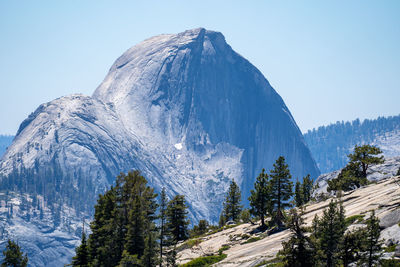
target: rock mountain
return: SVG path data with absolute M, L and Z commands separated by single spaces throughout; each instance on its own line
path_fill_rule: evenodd
M 22 123 L 14 140 L 0 160 L 1 190 L 14 190 L 31 195 L 43 196 L 43 205 L 50 202 L 48 194 L 56 200 L 57 204 L 52 206 L 53 213 L 66 205 L 78 210 L 77 217 L 91 213 L 97 194 L 102 192 L 114 182 L 116 175 L 134 169 L 140 169 L 149 182 L 157 191 L 165 186 L 168 195 L 185 194 L 189 206 L 191 219 L 193 223 L 202 218 L 215 222 L 218 218 L 225 192 L 232 178 L 240 184 L 245 198 L 262 168 L 271 169 L 274 162 L 280 155 L 285 156 L 295 180 L 309 174 L 317 178 L 319 171 L 297 125 L 284 102 L 258 69 L 230 48 L 221 33 L 198 28 L 181 33 L 155 36 L 131 48 L 115 61 L 106 77 L 92 96 L 74 95 L 63 97 L 42 105 Z M 33 199 L 27 197 L 28 203 Z

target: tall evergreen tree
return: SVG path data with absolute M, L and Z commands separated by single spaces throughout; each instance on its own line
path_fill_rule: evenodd
M 7 267 L 6 266 L 22 267 L 26 267 L 28 262 L 28 258 L 26 254 L 24 255 L 19 245 L 15 242 L 11 240 L 8 240 L 7 243 L 5 250 L 3 252 L 4 257 L 1 266 Z
M 123 186 L 129 197 L 127 201 L 128 210 L 128 221 L 126 226 L 127 230 L 125 239 L 124 248 L 130 255 L 137 255 L 140 259 L 144 254 L 146 248 L 148 252 L 155 253 L 155 245 L 156 241 L 154 237 L 156 227 L 154 222 L 156 218 L 156 210 L 158 206 L 155 199 L 158 195 L 154 193 L 154 189 L 148 186 L 145 178 L 141 175 L 139 171 L 132 171 L 134 172 L 129 172 L 125 179 Z M 151 255 L 147 255 L 147 257 L 154 258 L 155 254 Z
M 308 203 L 311 199 L 313 185 L 313 181 L 310 176 L 310 174 L 309 174 L 303 178 L 302 188 L 303 198 L 303 204 L 304 204 Z
M 371 215 L 366 221 L 367 226 L 366 231 L 366 238 L 365 243 L 366 241 L 367 258 L 365 261 L 368 265 L 370 267 L 375 265 L 375 264 L 379 259 L 381 255 L 382 247 L 382 243 L 379 239 L 380 233 L 379 223 L 379 219 L 375 216 L 375 211 L 371 211 Z
M 339 245 L 339 249 L 338 257 L 340 258 L 343 265 L 345 267 L 349 266 L 352 263 L 358 263 L 362 258 L 363 253 L 365 246 L 364 242 L 366 233 L 365 229 L 361 228 L 351 231 L 346 231 Z
M 255 216 L 259 216 L 261 220 L 261 225 L 264 229 L 265 225 L 265 219 L 264 219 L 266 215 L 271 213 L 271 200 L 270 202 L 271 194 L 271 188 L 268 179 L 268 175 L 263 168 L 261 172 L 258 176 L 254 185 L 254 190 L 251 190 L 251 194 L 249 198 L 250 204 L 250 213 Z
M 169 244 L 175 244 L 179 241 L 186 240 L 188 237 L 188 226 L 189 222 L 187 219 L 187 213 L 188 215 L 187 207 L 185 203 L 185 199 L 183 195 L 177 195 L 168 203 L 167 210 L 167 227 L 169 235 Z
M 88 242 L 89 247 L 90 263 L 96 266 L 103 264 L 106 266 L 111 266 L 116 263 L 118 263 L 122 255 L 123 241 L 119 236 L 121 225 L 116 223 L 120 220 L 117 219 L 118 216 L 116 204 L 116 191 L 114 187 L 110 187 L 112 188 L 99 197 L 95 209 L 94 220 L 92 221 L 90 226 L 92 233 L 89 237 Z
M 221 213 L 220 213 L 218 225 L 219 227 L 223 227 L 226 223 L 226 217 L 223 210 L 222 211 Z
M 273 165 L 273 170 L 271 170 L 270 178 L 271 188 L 271 197 L 272 205 L 274 216 L 274 220 L 279 228 L 283 227 L 283 218 L 284 220 L 283 211 L 284 209 L 290 207 L 289 199 L 291 198 L 292 194 L 292 188 L 293 184 L 291 181 L 291 175 L 288 166 L 285 162 L 285 158 L 282 156 L 280 156 Z
M 157 247 L 156 236 L 157 230 L 155 225 L 157 204 L 155 200 L 156 196 L 154 189 L 148 186 L 145 178 L 141 175 L 139 171 L 131 171 L 127 175 L 122 174 L 117 177 L 116 185 L 99 197 L 95 210 L 94 219 L 91 224 L 92 233 L 89 237 L 88 241 L 89 253 L 89 266 L 115 266 L 119 264 L 122 266 L 134 266 L 138 264 L 142 266 L 153 266 L 157 259 Z
M 341 202 L 337 202 L 332 200 L 329 204 L 328 208 L 324 210 L 322 218 L 319 220 L 318 231 L 317 235 L 320 241 L 320 246 L 324 254 L 325 262 L 327 267 L 336 266 L 338 257 L 337 254 L 339 245 L 346 229 L 345 220 L 344 210 L 343 206 Z
M 303 195 L 302 184 L 298 181 L 296 181 L 295 188 L 295 195 L 294 199 L 295 201 L 296 207 L 299 207 L 303 205 Z
M 160 196 L 159 212 L 160 228 L 160 233 L 159 237 L 160 243 L 160 267 L 162 266 L 163 256 L 163 250 L 165 239 L 167 232 L 166 221 L 167 211 L 167 207 L 168 201 L 165 189 L 163 186 Z
M 241 194 L 239 186 L 238 186 L 234 180 L 232 180 L 224 202 L 224 208 L 223 210 L 225 218 L 226 221 L 231 220 L 237 222 L 239 219 L 240 214 L 242 209 L 241 200 Z
M 304 221 L 302 218 L 302 213 L 298 214 L 298 213 L 295 209 L 291 209 L 288 222 L 288 226 L 292 233 L 291 237 L 287 242 L 283 242 L 283 249 L 280 253 L 284 258 L 284 266 L 291 267 L 306 267 L 315 266 L 315 250 L 310 238 L 306 234 L 306 230 L 304 226 Z
M 81 245 L 76 248 L 76 256 L 73 257 L 72 262 L 72 266 L 84 267 L 88 266 L 89 262 L 89 254 L 87 244 L 86 235 L 84 231 L 85 230 L 82 230 Z

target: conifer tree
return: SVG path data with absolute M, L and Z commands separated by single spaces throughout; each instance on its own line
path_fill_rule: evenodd
M 370 216 L 366 221 L 367 226 L 366 231 L 366 238 L 365 243 L 367 254 L 367 258 L 365 261 L 368 265 L 370 267 L 375 265 L 375 264 L 379 259 L 381 255 L 382 246 L 382 242 L 379 240 L 380 232 L 379 224 L 379 220 L 375 215 L 375 211 L 372 211 Z
M 324 254 L 325 262 L 326 266 L 331 267 L 337 265 L 337 254 L 339 245 L 342 237 L 346 229 L 345 220 L 344 210 L 341 202 L 337 202 L 332 200 L 329 204 L 328 208 L 324 210 L 322 218 L 319 220 L 317 237 L 318 235 L 320 242 L 320 246 Z
M 280 253 L 284 258 L 284 266 L 291 267 L 307 267 L 315 265 L 315 251 L 314 246 L 309 238 L 306 234 L 306 230 L 304 226 L 304 221 L 302 218 L 302 211 L 299 215 L 295 208 L 290 211 L 288 226 L 292 233 L 291 237 L 288 241 L 283 243 L 283 249 Z
M 382 153 L 382 152 L 379 148 L 375 146 L 367 145 L 360 146 L 356 145 L 353 153 L 348 155 L 349 159 L 350 159 L 350 163 L 359 163 L 361 167 L 362 178 L 366 178 L 367 176 L 367 171 L 370 166 L 370 165 L 383 163 L 384 161 L 383 155 L 379 157 L 375 156 L 378 155 Z
M 313 186 L 313 181 L 310 176 L 309 174 L 303 178 L 302 188 L 303 198 L 303 204 L 304 204 L 308 203 L 311 199 L 312 190 Z
M 251 194 L 249 198 L 250 204 L 250 213 L 255 216 L 259 216 L 261 220 L 261 227 L 264 228 L 265 226 L 265 221 L 264 219 L 266 215 L 271 213 L 271 200 L 270 202 L 271 194 L 271 188 L 268 180 L 268 176 L 263 168 L 261 172 L 258 176 L 254 185 L 254 190 L 251 190 Z
M 238 186 L 234 180 L 232 180 L 224 202 L 224 208 L 223 212 L 225 217 L 225 221 L 227 221 L 231 220 L 237 222 L 239 219 L 240 214 L 242 209 L 241 200 L 241 194 L 239 186 Z
M 149 232 L 146 237 L 145 240 L 145 247 L 141 261 L 142 265 L 148 267 L 153 267 L 157 265 L 158 264 L 158 260 L 157 253 L 158 253 L 157 249 L 156 234 L 153 232 Z
M 15 242 L 11 240 L 8 240 L 7 243 L 5 250 L 3 252 L 4 257 L 1 266 L 5 266 L 3 267 L 9 266 L 22 267 L 26 267 L 28 262 L 28 258 L 26 254 L 24 256 L 19 245 Z
M 92 221 L 90 227 L 93 233 L 89 236 L 88 243 L 89 247 L 90 263 L 96 266 L 100 264 L 100 263 L 106 266 L 111 266 L 114 264 L 118 263 L 122 255 L 123 247 L 123 239 L 119 238 L 118 232 L 120 234 L 121 225 L 118 221 L 118 216 L 116 204 L 116 191 L 114 187 L 110 187 L 112 188 L 99 197 L 95 209 L 94 220 Z
M 295 187 L 295 195 L 294 199 L 295 201 L 296 207 L 299 207 L 303 205 L 303 195 L 302 184 L 298 181 L 297 180 Z
M 282 156 L 280 156 L 273 165 L 273 169 L 270 174 L 271 180 L 270 179 L 271 187 L 271 197 L 272 205 L 274 216 L 274 220 L 276 224 L 279 228 L 283 227 L 283 218 L 284 220 L 283 211 L 284 209 L 291 206 L 289 200 L 292 195 L 292 188 L 291 175 L 288 166 L 285 162 L 285 158 Z
M 360 228 L 352 231 L 347 231 L 344 235 L 339 245 L 339 249 L 338 256 L 341 260 L 344 267 L 350 266 L 350 263 L 358 263 L 362 258 L 363 252 L 365 249 L 364 239 L 365 241 L 366 232 L 364 228 Z
M 130 197 L 128 198 L 127 205 L 129 209 L 128 214 L 127 231 L 125 239 L 124 248 L 130 255 L 138 255 L 138 259 L 143 256 L 146 246 L 148 251 L 154 252 L 155 243 L 156 241 L 153 235 L 155 234 L 156 228 L 154 221 L 156 218 L 155 213 L 158 206 L 155 199 L 158 195 L 154 193 L 154 189 L 148 186 L 145 178 L 141 176 L 139 171 L 132 171 L 134 172 L 129 172 L 124 183 L 124 189 Z M 146 243 L 146 239 L 150 240 Z M 152 244 L 148 243 L 152 241 Z
M 73 257 L 72 262 L 72 266 L 84 267 L 88 266 L 89 262 L 89 256 L 87 244 L 86 235 L 83 229 L 82 234 L 81 241 L 81 245 L 76 248 L 76 256 Z
M 167 226 L 169 237 L 169 244 L 175 244 L 179 241 L 186 240 L 188 237 L 188 226 L 189 222 L 187 219 L 187 213 L 188 215 L 187 207 L 185 203 L 185 199 L 183 195 L 177 195 L 168 203 L 167 208 Z
M 155 200 L 156 196 L 154 189 L 148 186 L 145 178 L 141 175 L 139 171 L 132 171 L 125 175 L 123 173 L 117 177 L 116 185 L 99 197 L 95 210 L 94 219 L 91 224 L 92 233 L 89 237 L 88 241 L 89 253 L 89 266 L 100 266 L 134 266 L 139 263 L 142 266 L 154 266 L 157 261 L 157 244 L 156 239 L 157 230 L 155 225 L 157 204 Z
M 209 225 L 209 223 L 207 222 L 208 221 L 203 219 L 199 221 L 198 225 L 195 225 L 190 231 L 190 236 L 193 237 L 201 235 L 207 232 Z
M 160 233 L 159 237 L 160 243 L 160 267 L 162 266 L 163 253 L 163 249 L 164 245 L 167 228 L 166 225 L 166 218 L 167 206 L 168 202 L 166 192 L 164 187 L 163 186 L 160 196 L 159 212 L 160 228 Z
M 226 223 L 226 217 L 224 213 L 224 211 L 222 211 L 220 215 L 218 225 L 219 227 L 223 227 Z

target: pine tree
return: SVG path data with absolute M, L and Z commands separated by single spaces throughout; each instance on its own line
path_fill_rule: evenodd
M 80 246 L 76 248 L 76 256 L 73 257 L 72 262 L 72 266 L 84 267 L 88 266 L 89 262 L 89 257 L 87 244 L 86 235 L 83 229 L 82 233 L 81 244 Z
M 7 243 L 5 250 L 3 252 L 4 258 L 2 264 L 0 265 L 5 267 L 8 266 L 22 267 L 26 267 L 28 262 L 28 258 L 26 254 L 24 256 L 19 245 L 15 242 L 11 240 L 8 240 Z
M 270 185 L 268 180 L 268 176 L 263 168 L 261 172 L 258 176 L 254 185 L 254 190 L 251 190 L 251 194 L 249 198 L 250 204 L 250 213 L 255 216 L 259 216 L 261 220 L 261 227 L 264 228 L 265 226 L 265 221 L 264 219 L 266 215 L 271 213 L 271 203 L 270 199 L 271 195 Z
M 378 147 L 367 145 L 360 146 L 356 145 L 353 153 L 348 154 L 349 161 L 347 165 L 342 169 L 337 178 L 328 181 L 328 191 L 336 191 L 340 190 L 347 191 L 352 190 L 368 183 L 367 176 L 367 171 L 370 166 L 374 164 L 377 164 L 385 162 L 383 156 L 374 156 L 383 153 Z
M 379 239 L 380 233 L 379 223 L 379 219 L 375 216 L 375 211 L 372 211 L 370 216 L 366 221 L 367 226 L 366 231 L 366 238 L 365 243 L 367 254 L 367 258 L 365 261 L 368 265 L 369 267 L 374 266 L 374 265 L 379 259 L 381 255 L 382 247 L 382 243 Z
M 237 222 L 242 209 L 241 200 L 241 194 L 239 186 L 238 186 L 234 180 L 232 180 L 224 202 L 224 210 L 223 212 L 225 216 L 225 221 L 227 221 L 231 220 Z
M 94 220 L 92 221 L 90 226 L 92 233 L 89 237 L 88 242 L 89 247 L 90 263 L 96 266 L 102 264 L 106 266 L 113 266 L 121 259 L 123 247 L 123 239 L 120 238 L 120 230 L 122 226 L 119 222 L 116 204 L 116 191 L 114 187 L 110 187 L 112 188 L 99 197 L 95 209 Z
M 303 204 L 304 204 L 308 203 L 311 199 L 313 184 L 313 180 L 311 179 L 309 174 L 303 178 L 302 188 L 303 198 Z
M 288 166 L 285 162 L 285 158 L 282 156 L 280 156 L 273 165 L 274 169 L 272 170 L 270 175 L 271 179 L 270 181 L 271 185 L 271 198 L 274 216 L 274 220 L 276 224 L 279 228 L 283 227 L 283 218 L 284 220 L 283 211 L 284 209 L 291 206 L 289 200 L 292 195 L 292 188 L 291 175 Z
M 156 218 L 155 213 L 158 206 L 155 199 L 158 195 L 154 193 L 154 189 L 148 186 L 145 178 L 137 171 L 129 172 L 124 183 L 125 190 L 130 194 L 127 203 L 129 209 L 128 214 L 127 231 L 125 239 L 124 248 L 130 255 L 138 255 L 138 259 L 143 256 L 146 246 L 148 251 L 155 252 L 154 245 L 148 242 L 156 242 L 153 236 L 156 230 L 154 222 Z M 150 240 L 146 243 L 146 239 Z M 150 256 L 154 258 L 154 255 Z
M 306 230 L 304 226 L 304 221 L 302 218 L 302 213 L 298 214 L 296 210 L 292 209 L 290 212 L 288 226 L 292 233 L 291 238 L 287 242 L 283 242 L 283 249 L 280 253 L 284 258 L 284 266 L 291 267 L 307 267 L 315 265 L 315 251 L 314 246 L 309 238 L 306 234 Z
M 344 235 L 339 245 L 339 251 L 338 256 L 341 260 L 344 267 L 348 267 L 350 263 L 355 263 L 359 262 L 362 258 L 363 252 L 365 250 L 364 239 L 365 241 L 366 232 L 364 228 L 360 228 L 352 231 L 347 231 Z
M 380 155 L 382 152 L 379 148 L 375 146 L 367 145 L 360 146 L 356 145 L 354 149 L 354 153 L 348 155 L 349 159 L 350 159 L 350 163 L 359 163 L 361 167 L 362 177 L 365 178 L 367 177 L 367 171 L 370 165 L 383 163 L 385 161 L 384 160 L 383 156 L 378 157 L 374 155 Z
M 134 266 L 139 263 L 142 266 L 153 266 L 157 262 L 157 229 L 155 224 L 157 205 L 155 199 L 157 195 L 154 193 L 154 189 L 148 186 L 145 178 L 141 175 L 139 171 L 132 171 L 125 175 L 123 173 L 117 177 L 116 185 L 99 197 L 98 201 L 95 207 L 95 212 L 94 219 L 91 224 L 92 233 L 89 237 L 88 241 L 89 255 L 89 266 L 115 266 L 119 264 L 121 266 Z
M 207 222 L 208 221 L 203 219 L 199 221 L 198 225 L 195 225 L 190 231 L 190 237 L 194 237 L 199 236 L 207 232 L 209 225 L 209 223 Z
M 344 210 L 341 202 L 337 202 L 332 200 L 329 204 L 328 208 L 324 210 L 322 218 L 319 220 L 317 237 L 318 235 L 320 242 L 320 247 L 324 253 L 324 257 L 326 262 L 326 266 L 331 267 L 337 265 L 337 254 L 339 245 L 346 229 L 345 220 Z
M 149 232 L 146 237 L 145 242 L 145 247 L 141 261 L 142 265 L 147 267 L 151 267 L 156 266 L 158 262 L 157 252 L 157 247 L 158 245 L 156 241 L 156 236 L 154 232 Z
M 167 208 L 167 226 L 169 237 L 169 244 L 175 244 L 179 241 L 186 240 L 188 237 L 188 226 L 189 222 L 187 219 L 187 213 L 188 215 L 187 207 L 185 203 L 185 199 L 183 195 L 177 195 L 168 203 Z
M 178 266 L 176 262 L 177 253 L 176 248 L 176 243 L 167 253 L 166 262 L 167 260 L 167 267 L 176 267 Z
M 304 197 L 301 183 L 298 181 L 297 180 L 295 187 L 295 195 L 294 199 L 295 201 L 296 207 L 299 207 L 303 205 L 303 197 Z
M 162 266 L 163 254 L 163 250 L 165 239 L 167 229 L 166 226 L 166 218 L 167 206 L 168 202 L 166 193 L 165 188 L 162 188 L 162 190 L 160 196 L 159 212 L 160 228 L 160 233 L 159 237 L 160 243 L 160 267 Z
M 219 217 L 219 220 L 218 225 L 220 228 L 224 226 L 226 223 L 226 217 L 224 213 L 224 211 L 222 211 Z

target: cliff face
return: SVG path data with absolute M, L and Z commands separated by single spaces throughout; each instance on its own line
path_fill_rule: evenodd
M 281 155 L 285 156 L 294 178 L 300 178 L 309 173 L 314 177 L 318 176 L 319 171 L 292 116 L 281 98 L 257 69 L 245 59 L 232 50 L 221 33 L 200 29 L 195 29 L 177 34 L 152 37 L 126 51 L 112 66 L 106 77 L 91 97 L 79 95 L 63 97 L 42 105 L 23 122 L 13 142 L 0 161 L 1 190 L 16 190 L 43 197 L 43 210 L 45 205 L 52 206 L 47 210 L 52 217 L 64 204 L 77 210 L 77 218 L 90 214 L 97 195 L 111 185 L 119 173 L 138 168 L 158 192 L 164 186 L 168 195 L 184 194 L 189 206 L 190 218 L 194 224 L 202 218 L 215 222 L 219 216 L 224 196 L 232 178 L 240 184 L 245 200 L 253 185 L 255 178 L 263 167 L 270 171 L 275 160 Z M 7 236 L 19 234 L 9 232 Z M 28 205 L 35 205 L 29 199 Z M 55 198 L 57 203 L 49 203 Z M 74 233 L 76 239 L 80 234 Z M 14 213 L 14 217 L 21 213 Z
M 102 84 L 96 90 L 93 97 L 113 106 L 126 127 L 142 142 L 146 150 L 158 155 L 170 150 L 173 155 L 175 145 L 182 146 L 184 151 L 190 154 L 185 165 L 192 165 L 190 158 L 209 154 L 210 149 L 226 153 L 239 160 L 233 167 L 235 172 L 224 171 L 225 176 L 236 179 L 241 183 L 243 192 L 247 192 L 252 186 L 255 178 L 262 168 L 270 169 L 274 161 L 281 155 L 285 156 L 295 177 L 301 177 L 309 173 L 315 177 L 319 174 L 318 170 L 296 124 L 284 102 L 260 72 L 245 59 L 232 50 L 221 33 L 198 29 L 174 35 L 164 35 L 153 37 L 130 49 L 115 62 Z M 183 158 L 176 159 L 169 157 L 173 164 L 179 165 Z

